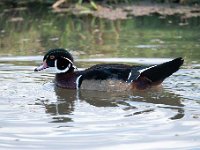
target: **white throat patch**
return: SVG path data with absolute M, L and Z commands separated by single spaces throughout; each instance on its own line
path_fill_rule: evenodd
M 57 66 L 57 60 L 55 60 L 55 65 L 56 73 L 63 73 L 67 72 L 70 68 L 71 67 L 71 63 L 69 63 L 67 67 L 63 70 L 58 69 Z

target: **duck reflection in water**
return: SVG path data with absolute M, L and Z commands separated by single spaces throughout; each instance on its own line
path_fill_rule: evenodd
M 184 106 L 181 102 L 181 100 L 179 96 L 173 93 L 171 93 L 160 88 L 142 91 L 134 91 L 134 93 L 126 92 L 106 92 L 83 90 L 76 90 L 64 89 L 57 87 L 54 88 L 57 98 L 57 102 L 49 104 L 44 104 L 47 114 L 48 113 L 52 115 L 53 122 L 72 122 L 73 118 L 72 116 L 78 102 L 86 102 L 91 105 L 97 107 L 119 107 L 125 111 L 131 111 L 131 113 L 125 117 L 133 116 L 148 113 L 146 114 L 156 111 L 156 109 L 164 109 L 165 111 L 170 110 L 174 112 L 170 116 L 170 120 L 180 119 L 184 117 Z M 140 107 L 141 103 L 148 107 Z M 152 106 L 153 103 L 153 108 Z

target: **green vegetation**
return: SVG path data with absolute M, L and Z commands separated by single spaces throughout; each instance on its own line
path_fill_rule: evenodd
M 186 56 L 192 58 L 192 60 L 199 60 L 200 56 L 199 50 L 200 46 L 199 43 L 200 31 L 200 19 L 195 18 L 187 19 L 187 24 L 182 24 L 182 18 L 178 16 L 169 16 L 163 19 L 158 16 L 147 16 L 135 17 L 125 20 L 117 20 L 113 21 L 90 16 L 76 16 L 51 12 L 43 10 L 41 11 L 30 11 L 28 8 L 23 10 L 7 11 L 0 17 L 1 34 L 0 32 L 0 43 L 1 47 L 0 55 L 34 55 L 39 53 L 43 54 L 46 49 L 60 47 L 68 48 L 81 55 L 79 57 L 85 58 L 92 57 L 132 57 L 167 57 Z
M 157 57 L 167 57 L 184 56 L 191 57 L 191 59 L 199 61 L 200 55 L 199 51 L 200 31 L 200 20 L 198 16 L 195 16 L 196 18 L 185 16 L 181 12 L 180 16 L 176 15 L 171 15 L 165 14 L 161 16 L 155 15 L 158 13 L 150 13 L 145 16 L 136 15 L 128 16 L 125 20 L 117 18 L 118 19 L 101 19 L 101 16 L 96 16 L 89 13 L 84 15 L 79 15 L 69 12 L 56 12 L 55 9 L 48 9 L 58 1 L 52 0 L 40 1 L 42 0 L 19 1 L 16 0 L 16 5 L 11 5 L 17 9 L 2 9 L 0 17 L 0 55 L 35 55 L 37 52 L 43 54 L 42 50 L 45 51 L 50 48 L 62 47 L 71 49 L 80 54 L 82 58 L 95 57 Z M 87 1 L 90 7 L 94 9 L 100 1 L 94 0 L 92 1 Z M 129 0 L 108 0 L 107 3 L 129 3 Z M 82 0 L 64 0 L 69 3 L 73 1 L 73 4 L 82 4 L 86 2 Z M 8 3 L 12 1 L 0 1 L 6 6 L 4 7 L 12 6 Z M 30 5 L 33 1 L 35 5 L 30 7 L 16 7 L 19 6 Z M 190 10 L 192 15 L 196 15 L 196 11 Z M 106 14 L 111 14 L 111 10 Z M 38 5 L 43 7 L 37 7 Z M 161 2 L 160 0 L 156 2 Z M 41 5 L 42 3 L 46 5 Z
M 38 5 L 44 5 L 51 6 L 56 3 L 58 3 L 58 5 L 65 3 L 66 5 L 77 4 L 90 3 L 93 8 L 97 7 L 96 6 L 96 4 L 124 4 L 143 2 L 160 3 L 170 3 L 187 4 L 200 4 L 200 1 L 198 0 L 148 0 L 150 1 L 144 0 L 4 0 L 0 2 L 1 6 L 10 6 L 14 7 L 27 5 L 28 6 L 33 4 Z

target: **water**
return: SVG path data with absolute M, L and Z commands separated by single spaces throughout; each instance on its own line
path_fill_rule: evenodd
M 178 149 L 199 149 L 200 145 L 200 63 L 200 43 L 200 25 L 199 18 L 194 18 L 188 19 L 188 26 L 179 26 L 181 19 L 177 16 L 168 17 L 161 19 L 157 16 L 139 17 L 126 20 L 109 21 L 86 16 L 84 17 L 67 16 L 64 14 L 55 14 L 49 11 L 40 13 L 36 12 L 32 13 L 27 10 L 22 10 L 18 11 L 8 10 L 1 13 L 0 40 L 0 94 L 0 149 L 14 150 L 21 149 L 103 149 Z M 164 82 L 162 87 L 145 91 L 123 92 L 78 91 L 63 89 L 54 86 L 53 81 L 54 75 L 46 72 L 35 73 L 33 70 L 40 62 L 47 48 L 63 47 L 70 49 L 75 58 L 77 67 L 82 69 L 97 63 L 108 62 L 116 62 L 132 64 L 155 64 L 167 61 L 172 58 L 181 56 L 185 58 L 185 63 L 183 67 Z M 13 21 L 13 17 L 22 17 L 21 21 Z

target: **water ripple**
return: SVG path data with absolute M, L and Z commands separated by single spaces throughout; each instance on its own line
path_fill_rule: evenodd
M 4 149 L 65 149 L 67 145 L 71 149 L 79 149 L 81 146 L 84 149 L 118 149 L 116 148 L 131 149 L 136 146 L 139 149 L 166 149 L 164 148 L 183 149 L 196 148 L 200 146 L 199 135 L 200 126 L 199 99 L 199 69 L 182 69 L 166 80 L 165 81 L 162 88 L 136 92 L 126 93 L 83 91 L 68 90 L 55 87 L 52 81 L 54 75 L 46 73 L 34 73 L 31 66 L 6 65 L 0 65 L 0 79 L 1 83 L 0 90 L 0 119 L 0 147 Z

